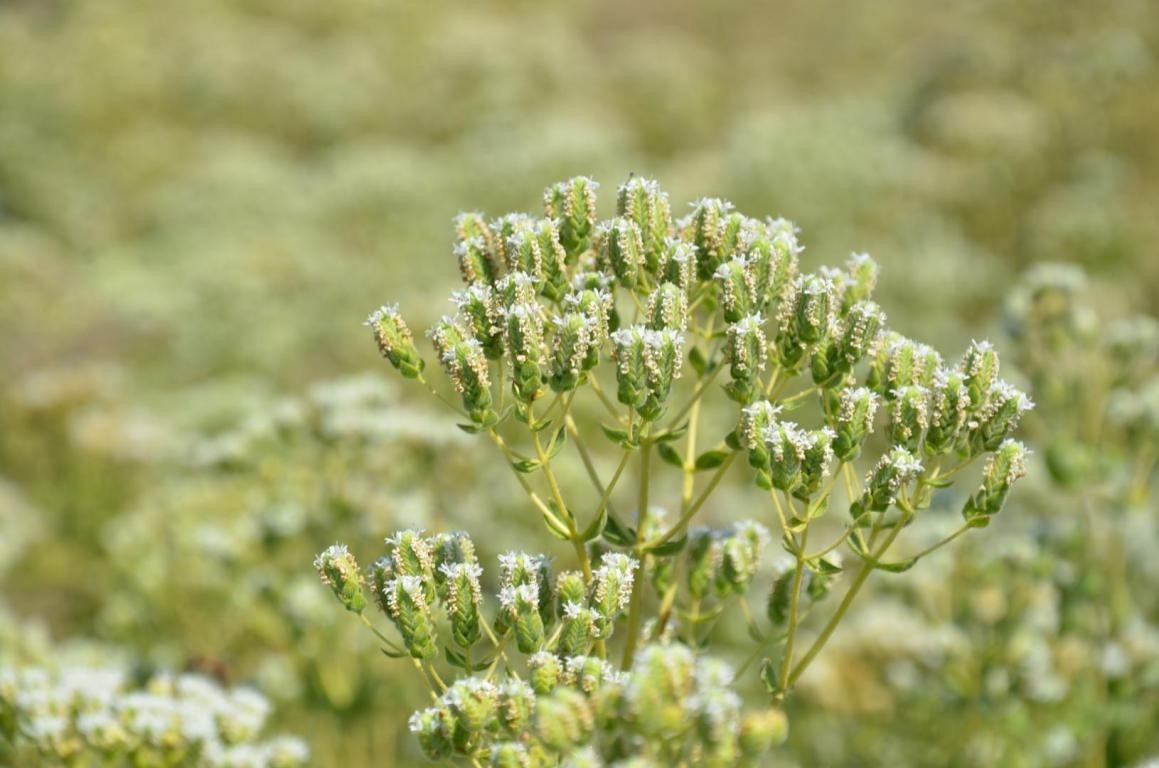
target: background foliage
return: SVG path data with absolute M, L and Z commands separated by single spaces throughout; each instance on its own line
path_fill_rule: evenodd
M 456 281 L 449 221 L 460 210 L 536 210 L 545 183 L 583 172 L 612 187 L 632 171 L 659 178 L 678 204 L 705 193 L 795 219 L 807 234 L 804 266 L 838 262 L 852 249 L 869 250 L 884 268 L 879 295 L 893 326 L 955 350 L 985 332 L 1000 340 L 1005 293 L 1026 267 L 1043 260 L 1081 263 L 1093 278 L 1086 295 L 1101 328 L 1135 309 L 1154 315 L 1159 304 L 1159 142 L 1159 10 L 1147 0 L 976 0 L 937 8 L 911 0 L 875 4 L 786 2 L 493 3 L 273 0 L 10 2 L 0 3 L 0 575 L 9 624 L 40 624 L 53 638 L 96 637 L 144 665 L 212 670 L 235 681 L 256 682 L 277 701 L 276 729 L 309 733 L 319 764 L 416 759 L 396 729 L 419 699 L 404 700 L 357 626 L 340 625 L 307 562 L 334 538 L 368 542 L 403 526 L 504 524 L 502 541 L 480 541 L 484 559 L 539 535 L 494 458 L 482 459 L 387 382 L 359 322 L 387 296 L 401 296 L 417 328 L 443 313 L 442 298 Z M 1019 606 L 1076 606 L 1066 588 L 1096 577 L 1081 534 L 1041 531 L 1037 518 L 1081 519 L 1083 496 L 1040 471 L 1041 492 L 1021 495 L 985 549 L 997 564 L 964 555 L 924 563 L 988 585 L 1001 606 L 956 606 L 951 595 L 878 590 L 860 632 L 843 627 L 849 650 L 816 675 L 786 759 L 805 765 L 896 759 L 908 764 L 992 764 L 1129 764 L 1159 750 L 1152 741 L 1109 753 L 1091 719 L 1103 700 L 1051 708 L 1017 685 L 997 686 L 981 700 L 963 695 L 940 664 L 885 664 L 884 657 L 956 659 L 965 680 L 978 668 L 961 659 L 1006 642 L 977 615 L 1024 617 L 1031 639 L 1055 631 Z M 1154 495 L 1124 493 L 1093 505 L 1096 519 L 1120 506 L 1110 530 L 1142 518 L 1127 540 L 1155 552 Z M 1156 712 L 1154 683 L 1119 698 L 1128 723 Z M 963 716 L 1014 724 L 986 729 L 986 746 L 967 749 Z M 878 620 L 892 609 L 912 646 L 886 641 Z M 1154 636 L 1155 600 L 1131 603 L 1139 624 Z M 1125 432 L 1109 437 L 1130 457 L 1147 438 Z M 1043 422 L 1031 441 L 1080 440 Z M 1032 639 L 1024 658 L 1071 658 Z M 1142 594 L 1159 579 L 1153 568 L 1135 573 Z

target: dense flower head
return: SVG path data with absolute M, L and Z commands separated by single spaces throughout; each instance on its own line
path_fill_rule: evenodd
M 563 545 L 568 569 L 556 575 L 543 555 L 511 552 L 500 556 L 494 592 L 485 596 L 483 573 L 468 538 L 401 533 L 367 576 L 404 646 L 384 651 L 415 658 L 439 700 L 412 720 L 423 750 L 434 759 L 466 758 L 480 765 L 696 763 L 712 766 L 760 764 L 761 754 L 788 734 L 781 706 L 828 640 L 872 570 L 903 573 L 930 552 L 992 519 L 1027 466 L 1028 450 L 1011 436 L 1032 403 L 1027 395 L 999 378 L 998 354 L 988 342 L 974 342 L 956 365 L 931 346 L 892 331 L 874 293 L 881 271 L 871 256 L 855 252 L 843 265 L 800 272 L 800 231 L 786 219 L 748 217 L 718 197 L 697 199 L 686 216 L 674 222 L 668 197 L 654 180 L 632 177 L 616 190 L 615 215 L 600 221 L 592 180 L 576 176 L 544 191 L 544 217 L 513 213 L 488 222 L 475 213 L 456 220 L 456 254 L 467 286 L 453 296 L 457 312 L 430 332 L 440 361 L 459 397 L 460 428 L 495 444 L 527 495 L 530 510 Z M 770 695 L 767 708 L 745 714 L 732 667 L 701 652 L 718 619 L 741 615 L 751 638 L 763 644 L 751 664 Z M 930 547 L 912 541 L 924 527 L 910 524 L 975 460 L 983 479 L 962 508 L 962 529 Z M 738 508 L 709 500 L 719 483 L 735 474 L 745 458 L 765 509 L 753 520 L 704 520 Z M 814 522 L 835 505 L 849 506 L 840 536 Z M 788 558 L 771 569 L 761 561 L 774 535 Z M 751 615 L 751 591 L 768 596 L 763 617 Z M 822 614 L 808 631 L 797 631 L 812 610 Z M 826 597 L 843 590 L 846 596 L 826 613 Z M 576 486 L 589 480 L 595 495 L 576 496 Z M 714 423 L 727 406 L 729 428 Z M 463 674 L 438 677 L 445 665 Z

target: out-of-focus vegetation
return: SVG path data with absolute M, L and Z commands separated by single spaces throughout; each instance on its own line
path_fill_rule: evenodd
M 635 171 L 660 178 L 678 201 L 708 192 L 795 219 L 808 234 L 805 267 L 841 260 L 854 247 L 871 251 L 887 276 L 878 295 L 896 328 L 962 350 L 972 327 L 998 328 L 1008 286 L 1038 260 L 1080 262 L 1091 276 L 1090 304 L 1102 332 L 1129 307 L 1154 315 L 1159 302 L 1159 8 L 1147 0 L 982 0 L 938 6 L 906 0 L 870 4 L 760 3 L 405 3 L 382 0 L 12 1 L 0 5 L 0 589 L 15 622 L 41 621 L 55 639 L 94 636 L 145 667 L 211 669 L 233 681 L 256 682 L 274 699 L 276 727 L 309 736 L 318 764 L 412 761 L 391 726 L 422 702 L 372 662 L 364 636 L 335 616 L 307 560 L 332 539 L 364 540 L 400 526 L 494 524 L 499 535 L 479 539 L 482 558 L 523 544 L 535 529 L 498 464 L 422 424 L 445 415 L 418 409 L 384 383 L 359 322 L 386 295 L 401 295 L 418 328 L 448 309 L 441 298 L 455 281 L 447 223 L 461 208 L 537 210 L 543 184 L 581 172 L 612 181 Z M 1156 623 L 1154 504 L 1154 435 L 1122 430 L 1091 436 L 1045 416 L 1030 440 L 1060 480 L 1008 509 L 997 562 L 964 554 L 922 563 L 989 586 L 991 604 L 957 604 L 952 594 L 881 590 L 869 597 L 899 607 L 890 627 L 843 627 L 850 661 L 834 661 L 793 715 L 792 758 L 804 765 L 891 758 L 906 764 L 1007 764 L 1133 764 L 1154 753 L 1155 669 L 1131 666 L 1125 678 L 1090 670 L 1091 653 L 1134 665 Z M 1117 540 L 1135 548 L 1127 622 L 1102 614 L 1119 578 L 1097 566 Z M 1079 493 L 1067 476 L 1098 458 L 1136 478 L 1113 492 Z M 1074 684 L 1053 700 L 1022 681 L 1028 669 Z M 1052 396 L 1030 358 L 1022 367 L 1044 405 Z M 917 654 L 940 662 L 887 664 L 887 658 Z M 1099 356 L 1073 363 L 1079 373 L 1106 367 Z

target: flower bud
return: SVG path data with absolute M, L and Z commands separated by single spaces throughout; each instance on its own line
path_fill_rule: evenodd
M 614 678 L 616 673 L 607 662 L 595 656 L 581 655 L 574 655 L 567 658 L 565 662 L 565 680 L 567 685 L 574 687 L 590 697 L 595 693 L 606 679 Z
M 1003 441 L 994 453 L 989 457 L 983 471 L 983 478 L 978 491 L 968 499 L 963 510 L 963 516 L 968 521 L 990 517 L 1000 511 L 1013 484 L 1026 475 L 1026 461 L 1031 452 L 1020 442 L 1008 439 Z
M 687 571 L 687 584 L 692 599 L 700 600 L 707 596 L 715 581 L 715 576 L 718 571 L 722 554 L 716 544 L 712 529 L 698 527 L 691 530 L 688 535 L 689 542 L 687 549 L 688 566 Z
M 420 375 L 424 367 L 424 363 L 415 346 L 412 333 L 399 313 L 396 305 L 388 306 L 384 305 L 370 314 L 365 324 L 372 328 L 378 346 L 383 356 L 406 378 L 414 379 Z
M 597 638 L 601 637 L 601 624 L 603 620 L 598 612 L 578 601 L 570 601 L 563 604 L 561 611 L 561 625 L 555 651 L 566 656 L 588 654 Z
M 764 432 L 765 448 L 770 456 L 770 477 L 774 488 L 785 491 L 792 491 L 801 481 L 802 462 L 805 458 L 806 450 L 812 445 L 812 441 L 807 433 L 792 422 L 782 422 L 778 421 L 770 425 Z
M 587 353 L 582 366 L 585 371 L 590 371 L 599 364 L 600 350 L 609 337 L 609 316 L 613 308 L 612 294 L 602 288 L 586 288 L 566 298 L 565 304 L 584 315 L 589 322 L 588 332 L 590 339 Z
M 452 301 L 459 310 L 461 326 L 469 330 L 471 336 L 481 344 L 485 356 L 492 361 L 501 357 L 503 352 L 503 317 L 502 308 L 489 285 L 474 282 L 465 290 L 452 293 Z
M 692 243 L 696 249 L 696 260 L 699 277 L 702 281 L 711 279 L 716 270 L 731 254 L 726 245 L 726 231 L 728 224 L 729 215 L 733 208 L 731 203 L 716 198 L 704 198 L 692 204 L 692 211 L 687 218 L 682 220 L 679 225 L 685 240 Z
M 769 532 L 763 525 L 751 520 L 745 520 L 737 523 L 729 529 L 722 530 L 720 570 L 715 579 L 716 593 L 722 597 L 732 594 L 743 594 L 747 589 L 759 565 L 761 552 L 769 539 Z
M 767 356 L 767 339 L 763 330 L 763 319 L 758 313 L 744 317 L 728 327 L 725 348 L 725 356 L 730 364 L 731 383 L 725 387 L 731 399 L 741 403 L 748 403 L 760 393 L 760 376 L 765 367 Z
M 958 370 L 947 370 L 943 368 L 937 373 L 930 395 L 930 411 L 929 424 L 925 441 L 926 452 L 930 455 L 940 455 L 952 450 L 968 423 L 971 401 L 964 375 Z
M 539 612 L 538 599 L 538 587 L 536 581 L 516 587 L 504 587 L 499 594 L 501 606 L 506 615 L 508 624 L 512 627 L 518 648 L 523 653 L 532 653 L 541 649 L 545 638 L 544 622 Z
M 417 659 L 431 659 L 437 654 L 437 637 L 436 630 L 424 589 L 424 583 L 419 577 L 407 575 L 395 578 L 386 584 L 384 588 L 389 616 L 397 628 L 410 655 Z
M 600 252 L 604 265 L 619 281 L 621 285 L 630 290 L 635 289 L 640 282 L 645 263 L 644 248 L 640 229 L 635 222 L 627 218 L 619 217 L 602 224 L 597 231 L 597 240 L 600 244 Z
M 760 303 L 756 295 L 755 275 L 750 269 L 745 256 L 736 256 L 721 264 L 713 274 L 714 279 L 720 287 L 720 302 L 725 322 L 735 323 L 746 315 L 760 310 Z
M 496 284 L 495 295 L 500 313 L 507 308 L 517 305 L 530 305 L 536 302 L 537 291 L 535 278 L 524 272 L 513 272 L 500 279 Z
M 788 720 L 780 709 L 770 708 L 748 714 L 742 719 L 739 736 L 739 743 L 742 753 L 748 758 L 759 758 L 774 746 L 782 745 L 788 737 Z
M 1023 414 L 1034 407 L 1034 403 L 1026 394 L 1004 381 L 998 381 L 991 387 L 984 405 L 977 414 L 977 421 L 979 425 L 974 443 L 975 453 L 985 450 L 996 450 L 1017 426 Z
M 697 273 L 696 252 L 694 246 L 670 237 L 665 243 L 661 258 L 659 273 L 662 280 L 676 285 L 687 294 L 693 289 Z
M 469 285 L 480 284 L 491 284 L 495 281 L 497 270 L 491 260 L 493 255 L 484 238 L 480 236 L 472 236 L 461 241 L 454 247 L 454 254 L 459 264 L 460 272 L 465 283 Z
M 782 219 L 755 226 L 743 245 L 749 281 L 753 286 L 754 311 L 764 313 L 774 301 L 779 301 L 795 275 L 797 267 L 797 257 L 801 249 L 797 242 L 795 227 Z
M 499 704 L 499 694 L 494 684 L 483 678 L 470 677 L 455 681 L 444 693 L 441 697 L 457 720 L 458 725 L 472 735 L 480 735 L 491 726 Z
M 654 180 L 632 177 L 618 189 L 617 208 L 617 215 L 632 220 L 640 230 L 644 254 L 644 265 L 647 272 L 655 277 L 659 275 L 661 262 L 665 249 L 665 242 L 672 228 L 671 210 L 668 197 Z
M 569 312 L 562 316 L 553 318 L 555 334 L 550 354 L 548 383 L 555 393 L 573 391 L 582 381 L 593 347 L 598 345 L 593 332 L 594 323 L 589 317 L 578 312 Z
M 808 441 L 801 464 L 801 482 L 793 492 L 796 497 L 806 501 L 818 491 L 823 480 L 829 477 L 834 456 L 833 445 L 835 433 L 832 429 L 825 427 L 808 433 Z
M 440 760 L 448 758 L 454 751 L 452 736 L 455 729 L 455 721 L 453 716 L 446 708 L 432 707 L 414 713 L 409 720 L 409 730 L 417 736 L 421 748 L 426 757 L 431 760 Z
M 555 594 L 557 614 L 561 619 L 565 613 L 565 606 L 570 603 L 581 604 L 586 603 L 587 586 L 581 573 L 577 571 L 564 571 L 559 574 L 556 580 Z
M 737 430 L 737 436 L 739 444 L 748 450 L 749 465 L 767 477 L 770 470 L 771 458 L 766 446 L 765 435 L 767 430 L 777 422 L 777 416 L 781 409 L 768 401 L 758 401 L 743 408 Z
M 734 765 L 737 748 L 736 744 L 741 708 L 741 701 L 738 695 L 730 690 L 722 688 L 698 691 L 691 703 L 695 706 L 697 731 L 708 747 L 715 765 Z
M 534 763 L 525 746 L 518 742 L 498 742 L 491 747 L 490 764 L 492 768 L 533 768 Z
M 529 684 L 521 680 L 509 678 L 498 687 L 499 711 L 499 719 L 508 734 L 516 737 L 523 733 L 531 724 L 534 713 L 536 702 L 535 692 Z
M 663 405 L 670 393 L 673 381 L 679 377 L 682 360 L 683 335 L 671 329 L 651 330 L 637 325 L 617 331 L 611 335 L 617 365 L 618 399 L 633 408 L 646 420 L 655 420 L 662 413 Z
M 664 646 L 652 645 L 642 648 L 636 658 L 625 693 L 625 704 L 630 716 L 636 720 L 640 733 L 647 737 L 671 737 L 683 731 L 687 723 L 685 705 L 694 692 L 695 657 L 686 646 L 673 644 Z
M 973 341 L 963 357 L 959 366 L 965 377 L 965 383 L 969 394 L 973 413 L 981 408 L 986 401 L 991 389 L 998 381 L 999 365 L 998 355 L 992 344 L 987 341 Z
M 561 687 L 539 700 L 536 715 L 536 736 L 548 749 L 562 753 L 567 753 L 588 740 L 594 727 L 594 715 L 587 699 L 579 692 L 569 688 Z
M 840 325 L 839 337 L 835 341 L 834 348 L 836 352 L 835 367 L 845 373 L 850 372 L 872 349 L 879 332 L 886 319 L 877 304 L 869 301 L 860 301 L 851 306 L 844 315 Z
M 541 290 L 542 295 L 549 300 L 556 302 L 560 301 L 569 289 L 565 250 L 560 242 L 560 236 L 556 223 L 549 218 L 535 223 L 534 232 L 542 259 L 544 284 Z
M 564 758 L 561 768 L 604 768 L 605 764 L 596 750 L 590 747 L 585 747 L 581 749 L 573 751 Z
M 366 601 L 362 588 L 363 578 L 356 560 L 344 544 L 334 544 L 318 555 L 314 562 L 314 566 L 320 574 L 323 582 L 332 589 L 335 595 L 345 608 L 351 612 L 360 613 L 365 609 Z
M 410 529 L 397 532 L 394 536 L 387 538 L 385 542 L 391 552 L 391 559 L 396 576 L 414 576 L 428 585 L 427 600 L 433 602 L 435 595 L 435 560 L 430 541 L 422 536 L 420 531 Z
M 590 603 L 599 635 L 604 638 L 610 637 L 615 620 L 627 605 L 631 597 L 635 573 L 639 563 L 634 558 L 618 553 L 606 553 L 602 558 L 600 567 L 593 572 L 593 591 Z
M 688 303 L 686 294 L 676 284 L 666 282 L 659 285 L 655 291 L 649 296 L 646 306 L 645 315 L 648 321 L 648 327 L 654 330 L 670 329 L 683 331 L 687 327 Z
M 836 457 L 843 462 L 849 462 L 857 458 L 860 454 L 862 444 L 873 430 L 873 423 L 878 405 L 878 395 L 867 388 L 862 387 L 842 390 L 840 398 L 833 448 Z
M 923 386 L 911 385 L 894 391 L 889 426 L 889 436 L 892 444 L 904 447 L 911 452 L 916 452 L 929 422 L 929 411 L 928 407 L 929 393 Z
M 384 614 L 388 613 L 385 587 L 387 583 L 396 576 L 391 558 L 387 556 L 381 556 L 369 567 L 371 593 L 376 605 Z
M 831 282 L 818 276 L 806 276 L 800 280 L 800 284 L 795 293 L 795 301 L 792 315 L 790 320 L 792 333 L 794 337 L 807 344 L 818 342 L 828 332 L 832 318 L 832 309 L 833 287 Z
M 596 191 L 599 187 L 598 183 L 587 177 L 578 176 L 563 182 L 557 183 L 546 189 L 544 195 L 544 204 L 546 215 L 558 222 L 561 242 L 567 255 L 567 264 L 574 264 L 580 254 L 586 250 L 589 246 L 597 216 L 596 205 Z
M 868 253 L 852 253 L 846 264 L 846 273 L 845 290 L 842 302 L 842 313 L 848 312 L 853 306 L 870 298 L 876 285 L 879 269 L 875 260 Z
M 563 665 L 557 655 L 544 651 L 532 654 L 528 659 L 530 684 L 536 694 L 543 695 L 548 694 L 558 686 L 563 676 Z
M 533 233 L 534 220 L 531 216 L 521 213 L 510 213 L 491 223 L 497 258 L 507 272 L 522 272 L 532 277 L 538 286 L 543 277 L 542 255 Z
M 499 265 L 494 261 L 495 253 L 495 236 L 482 214 L 475 212 L 459 213 L 455 219 L 456 241 L 455 254 L 458 260 L 463 281 L 467 284 L 480 283 L 493 284 L 499 274 Z
M 922 471 L 922 466 L 912 454 L 903 447 L 894 447 L 889 454 L 882 456 L 875 467 L 867 476 L 865 482 L 865 490 L 861 497 L 851 505 L 851 514 L 856 521 L 867 511 L 874 512 L 884 512 L 893 504 L 904 485 L 918 476 Z
M 542 367 L 544 335 L 543 318 L 538 303 L 512 305 L 505 312 L 505 338 L 510 354 L 512 373 L 512 391 L 519 400 L 525 403 L 532 403 L 543 393 L 544 383 Z
M 448 374 L 456 391 L 460 394 L 464 408 L 473 422 L 482 425 L 492 425 L 497 418 L 491 408 L 490 377 L 487 360 L 481 344 L 459 325 L 448 318 L 443 318 L 430 332 L 441 362 Z
M 442 563 L 439 569 L 445 580 L 446 588 L 444 604 L 451 626 L 452 638 L 459 647 L 467 649 L 480 639 L 481 634 L 479 608 L 481 601 L 481 588 L 479 580 L 483 570 L 479 565 L 461 562 L 452 564 Z

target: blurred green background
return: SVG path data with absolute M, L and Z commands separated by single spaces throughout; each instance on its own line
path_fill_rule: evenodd
M 1029 265 L 1042 260 L 1079 262 L 1092 275 L 1095 306 L 1115 316 L 1128 307 L 1155 314 L 1159 303 L 1159 6 L 1152 0 L 1001 0 L 844 2 L 394 2 L 390 0 L 0 0 L 0 596 L 6 606 L 0 654 L 33 656 L 75 638 L 97 639 L 147 664 L 214 669 L 233 680 L 257 682 L 278 701 L 279 724 L 313 740 L 317 765 L 409 764 L 415 755 L 399 727 L 423 695 L 398 696 L 398 669 L 377 658 L 371 639 L 336 612 L 308 567 L 312 553 L 343 537 L 364 557 L 397 525 L 471 525 L 499 514 L 519 519 L 515 486 L 481 482 L 500 464 L 418 405 L 388 377 L 360 323 L 370 308 L 397 299 L 418 329 L 445 311 L 445 293 L 457 283 L 450 220 L 459 210 L 539 210 L 543 186 L 574 174 L 591 175 L 603 184 L 603 214 L 616 185 L 631 172 L 659 178 L 679 211 L 695 196 L 725 196 L 747 213 L 784 215 L 802 225 L 806 267 L 842 262 L 850 251 L 869 251 L 883 267 L 879 299 L 895 327 L 956 352 L 974 336 L 998 335 L 1006 290 Z M 798 747 L 784 758 L 804 764 L 948 763 L 916 733 L 904 747 L 885 728 L 855 758 Z M 1028 746 L 1028 757 L 964 758 L 963 765 L 1049 763 Z M 912 726 L 934 743 L 948 732 L 934 701 L 933 716 Z M 535 542 L 539 531 L 530 526 L 494 548 Z M 855 729 L 856 714 L 841 714 L 827 729 Z M 1078 748 L 1056 764 L 1092 764 Z

